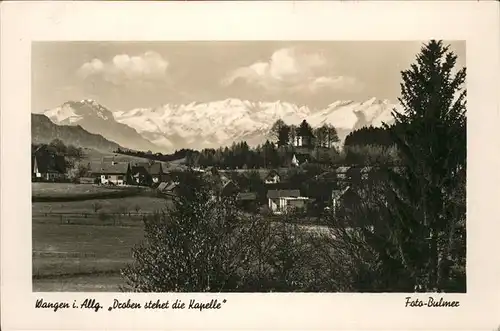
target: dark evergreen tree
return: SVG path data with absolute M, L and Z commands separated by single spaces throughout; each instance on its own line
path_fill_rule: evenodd
M 279 119 L 272 125 L 271 130 L 271 135 L 273 139 L 277 142 L 278 146 L 282 146 L 284 142 L 283 137 L 283 133 L 288 129 L 289 131 L 289 128 L 285 123 L 283 120 Z M 288 141 L 288 137 L 284 140 Z
M 466 73 L 465 68 L 455 71 L 456 57 L 441 41 L 432 41 L 424 45 L 410 69 L 402 72 L 401 97 L 399 101 L 404 109 L 400 112 L 394 111 L 395 125 L 384 125 L 398 149 L 401 165 L 393 168 L 372 170 L 369 182 L 365 185 L 351 186 L 342 199 L 346 200 L 346 194 L 356 202 L 326 217 L 333 224 L 332 230 L 335 240 L 330 240 L 331 252 L 338 252 L 334 260 L 336 265 L 349 266 L 344 270 L 331 265 L 342 287 L 357 291 L 396 292 L 431 291 L 465 292 L 465 201 L 466 147 L 466 91 L 464 87 Z M 345 230 L 346 224 L 351 230 Z
M 290 131 L 290 127 L 286 125 L 285 125 L 283 126 L 282 126 L 279 132 L 277 146 L 278 144 L 278 147 L 286 146 L 288 145 L 290 141 L 289 142 Z
M 422 48 L 411 68 L 402 72 L 401 96 L 399 100 L 403 108 L 402 112 L 394 111 L 395 124 L 391 126 L 385 125 L 388 130 L 399 151 L 403 166 L 399 171 L 390 171 L 392 191 L 389 211 L 391 215 L 391 242 L 396 248 L 394 252 L 417 290 L 430 291 L 448 290 L 451 283 L 452 265 L 456 268 L 465 267 L 465 238 L 458 236 L 459 229 L 465 229 L 465 195 L 456 195 L 464 190 L 466 162 L 466 91 L 464 86 L 466 75 L 465 67 L 455 72 L 456 55 L 440 41 L 432 40 Z M 460 289 L 465 292 L 465 280 Z

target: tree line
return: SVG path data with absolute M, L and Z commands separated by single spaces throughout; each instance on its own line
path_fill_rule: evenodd
M 345 141 L 343 149 L 338 148 L 339 137 L 333 125 L 325 124 L 317 128 L 312 128 L 307 121 L 303 120 L 299 126 L 287 125 L 280 118 L 272 126 L 270 130 L 270 138 L 263 143 L 252 148 L 244 141 L 236 142 L 229 146 L 217 148 L 206 148 L 199 151 L 191 149 L 181 149 L 169 154 L 145 152 L 119 149 L 115 151 L 117 153 L 145 158 L 158 161 L 169 162 L 185 158 L 185 164 L 191 167 L 217 167 L 223 169 L 251 169 L 266 168 L 289 167 L 294 153 L 303 153 L 305 148 L 310 158 L 309 162 L 328 165 L 347 164 L 370 165 L 395 164 L 399 162 L 398 151 L 385 128 L 363 128 L 355 130 L 348 135 Z M 297 134 L 300 134 L 303 139 L 300 147 L 295 146 Z
M 83 158 L 84 154 L 82 147 L 77 147 L 73 145 L 66 145 L 62 140 L 58 139 L 53 139 L 50 143 L 46 144 L 38 144 L 32 143 L 31 146 L 32 154 L 36 150 L 41 147 L 47 147 L 48 151 L 57 155 L 63 156 L 71 158 L 79 159 Z
M 302 145 L 305 147 L 316 148 L 323 147 L 332 148 L 339 140 L 337 131 L 334 126 L 328 124 L 324 124 L 321 126 L 313 129 L 310 124 L 304 119 L 299 126 L 293 125 L 287 125 L 283 120 L 279 119 L 271 126 L 271 136 L 273 137 L 277 147 L 287 146 L 295 144 L 298 137 L 302 137 Z

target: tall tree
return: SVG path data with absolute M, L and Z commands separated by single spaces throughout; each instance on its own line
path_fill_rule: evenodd
M 288 137 L 283 137 L 283 134 L 286 133 L 288 134 L 289 126 L 281 119 L 279 119 L 272 125 L 271 130 L 271 135 L 273 139 L 277 142 L 278 146 L 282 146 L 287 143 Z
M 313 134 L 313 130 L 310 124 L 304 119 L 301 123 L 298 129 L 298 133 L 303 136 L 312 136 Z
M 315 143 L 316 147 L 326 147 L 327 136 L 326 125 L 324 125 L 315 129 L 314 128 L 314 133 L 316 140 L 315 138 Z
M 315 145 L 318 147 L 325 147 L 330 148 L 334 145 L 333 144 L 339 141 L 338 135 L 336 129 L 332 125 L 328 124 L 323 124 L 321 127 L 317 128 L 313 131 L 315 139 Z
M 335 265 L 350 265 L 349 270 L 342 270 L 336 275 L 352 275 L 343 280 L 347 288 L 357 291 L 403 292 L 422 291 L 465 292 L 465 239 L 466 111 L 465 68 L 455 69 L 457 56 L 441 43 L 433 40 L 423 46 L 410 68 L 402 72 L 401 96 L 400 100 L 403 110 L 393 112 L 395 122 L 392 126 L 384 125 L 398 149 L 401 166 L 385 171 L 378 171 L 375 177 L 383 178 L 349 190 L 356 195 L 356 203 L 336 216 L 328 216 L 338 225 L 331 228 L 335 239 L 329 241 L 333 247 L 328 252 L 339 252 Z M 347 232 L 341 224 L 361 224 Z
M 290 134 L 290 127 L 287 125 L 286 125 L 282 127 L 281 128 L 279 132 L 279 136 L 277 144 L 279 148 L 280 147 L 286 146 L 289 144 L 290 140 L 289 138 Z
M 333 144 L 338 142 L 339 140 L 338 134 L 336 128 L 329 124 L 325 124 L 324 127 L 325 127 L 326 135 L 326 147 L 330 148 L 334 145 Z
M 402 72 L 401 97 L 399 101 L 403 108 L 402 112 L 394 111 L 395 124 L 391 126 L 385 125 L 400 152 L 400 156 L 404 166 L 401 172 L 392 171 L 390 175 L 393 201 L 389 206 L 393 221 L 392 232 L 393 243 L 398 247 L 400 261 L 409 272 L 415 286 L 425 291 L 446 290 L 450 280 L 451 269 L 450 265 L 464 261 L 464 256 L 454 256 L 454 252 L 462 251 L 453 249 L 458 245 L 464 246 L 465 237 L 457 237 L 457 230 L 465 226 L 465 193 L 459 199 L 456 194 L 463 191 L 466 163 L 466 91 L 464 86 L 466 75 L 466 68 L 455 70 L 457 56 L 439 41 L 433 40 L 423 46 L 414 63 L 409 69 Z

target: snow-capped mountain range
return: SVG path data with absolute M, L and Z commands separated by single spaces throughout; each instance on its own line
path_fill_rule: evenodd
M 89 132 L 98 134 L 125 147 L 141 150 L 169 152 L 182 148 L 216 148 L 230 145 L 234 142 L 245 140 L 251 145 L 257 145 L 269 138 L 270 128 L 276 120 L 281 119 L 286 123 L 298 125 L 305 118 L 313 128 L 327 123 L 333 125 L 337 130 L 342 141 L 350 131 L 366 126 L 381 126 L 383 122 L 390 123 L 392 119 L 391 111 L 397 106 L 388 101 L 372 98 L 364 102 L 337 101 L 322 109 L 312 109 L 286 102 L 254 102 L 236 99 L 229 99 L 204 103 L 194 103 L 177 105 L 169 104 L 154 108 L 140 108 L 124 111 L 111 111 L 93 100 L 88 99 L 77 102 L 71 101 L 43 113 L 57 124 L 80 125 Z

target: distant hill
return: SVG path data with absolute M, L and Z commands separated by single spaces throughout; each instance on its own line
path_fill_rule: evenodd
M 43 114 L 47 116 L 53 123 L 60 125 L 70 125 L 74 126 L 79 125 L 87 131 L 91 133 L 101 135 L 105 138 L 129 149 L 157 152 L 163 150 L 141 135 L 133 128 L 126 124 L 120 123 L 115 120 L 112 112 L 102 105 L 91 99 L 86 99 L 79 101 L 69 101 L 54 109 L 46 110 Z
M 103 151 L 113 151 L 121 146 L 116 143 L 108 140 L 101 135 L 90 133 L 78 125 L 68 126 L 70 125 L 58 125 L 53 123 L 47 116 L 40 114 L 31 114 L 31 129 L 32 143 L 38 144 L 43 143 L 48 143 L 57 138 L 63 141 L 67 145 L 72 145 L 79 147 L 93 149 Z

